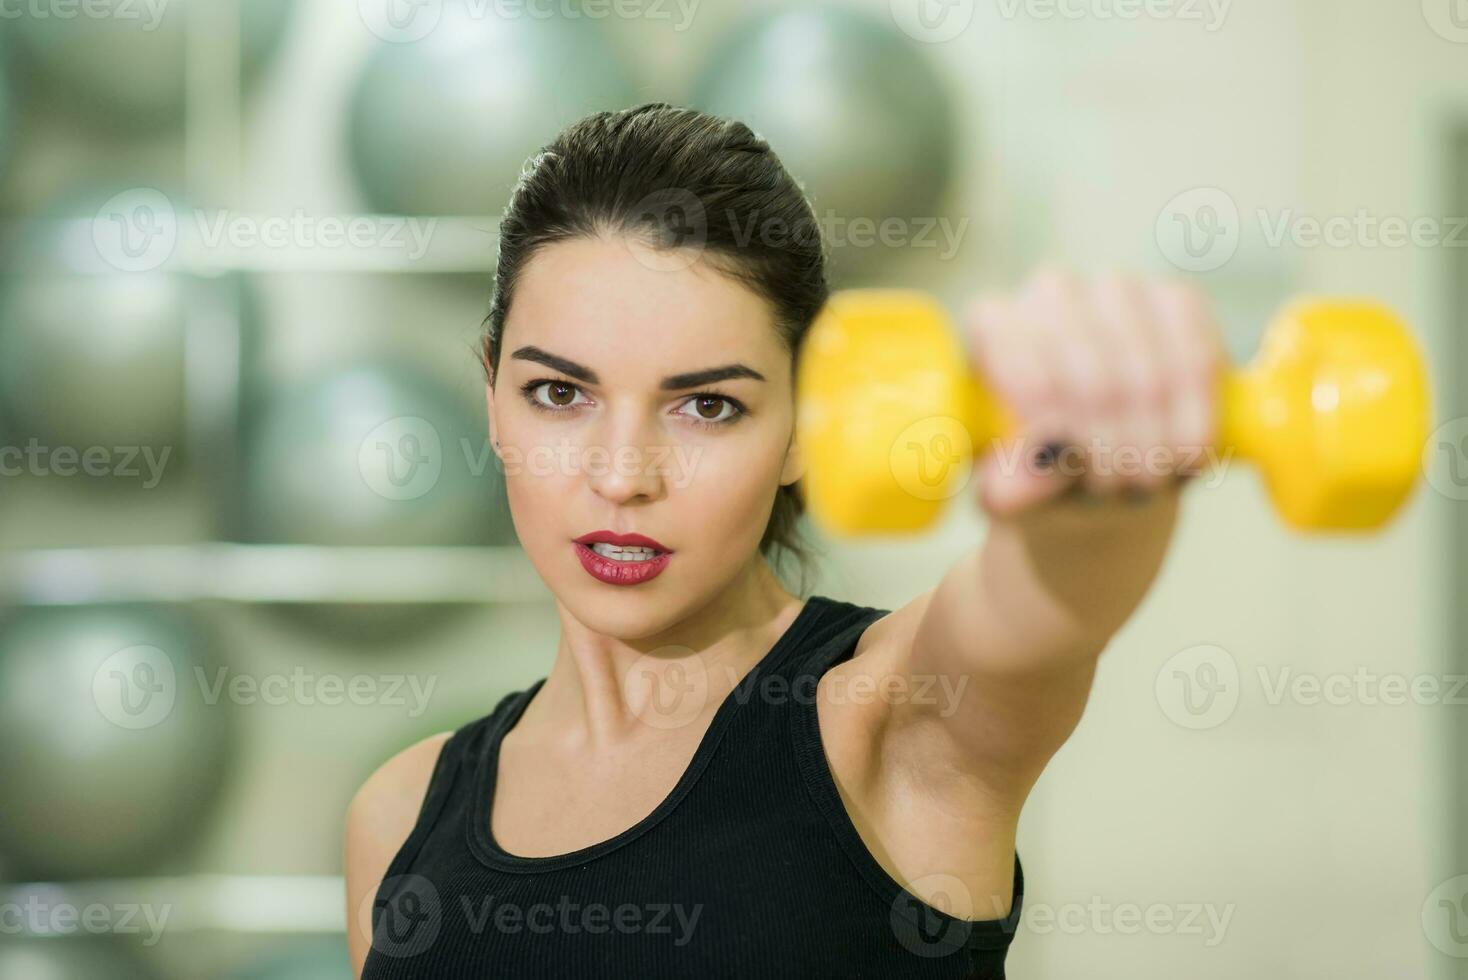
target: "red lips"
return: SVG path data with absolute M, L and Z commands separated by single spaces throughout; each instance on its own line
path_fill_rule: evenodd
M 607 530 L 598 530 L 573 539 L 578 543 L 589 546 L 594 543 L 602 543 L 620 546 L 631 546 L 651 548 L 657 551 L 671 553 L 669 549 L 656 540 L 641 534 L 633 533 L 620 534 Z
M 640 584 L 656 578 L 671 562 L 671 553 L 655 540 L 639 534 L 618 534 L 608 531 L 597 531 L 576 539 L 573 545 L 578 560 L 587 573 L 605 584 L 624 586 Z M 651 548 L 658 552 L 654 557 L 631 560 L 617 560 L 597 554 L 591 546 L 596 543 Z

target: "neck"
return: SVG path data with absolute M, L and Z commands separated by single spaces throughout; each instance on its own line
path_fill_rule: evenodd
M 677 731 L 700 733 L 726 696 L 767 652 L 800 612 L 803 603 L 784 588 L 763 556 L 758 553 L 742 574 L 702 606 L 692 609 L 654 634 L 627 640 L 593 631 L 560 606 L 562 628 L 556 658 L 546 680 L 515 727 L 579 746 L 604 745 Z

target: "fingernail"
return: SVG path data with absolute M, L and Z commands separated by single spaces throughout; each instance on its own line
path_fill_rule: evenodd
M 1058 441 L 1047 441 L 1035 451 L 1033 458 L 1036 467 L 1041 470 L 1049 470 L 1055 466 L 1064 448 L 1063 444 Z

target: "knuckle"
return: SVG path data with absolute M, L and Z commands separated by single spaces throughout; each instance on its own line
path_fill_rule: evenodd
M 1009 387 L 1015 400 L 1027 405 L 1039 405 L 1049 402 L 1053 396 L 1050 386 L 1044 377 L 1037 372 L 1016 372 L 1009 381 Z
M 1113 382 L 1105 376 L 1097 372 L 1086 371 L 1075 373 L 1071 380 L 1069 394 L 1072 401 L 1089 413 L 1098 414 L 1111 414 L 1125 407 L 1127 400 L 1124 386 Z
M 1128 389 L 1130 394 L 1129 408 L 1149 413 L 1157 413 L 1166 409 L 1169 405 L 1172 397 L 1170 388 L 1159 373 L 1138 368 L 1134 373 Z
M 971 301 L 967 307 L 965 319 L 972 328 L 981 333 L 990 333 L 997 329 L 1003 321 L 1004 306 L 1002 300 L 989 296 L 982 296 Z
M 1110 308 L 1121 311 L 1135 309 L 1141 290 L 1140 282 L 1136 275 L 1121 271 L 1113 271 L 1104 274 L 1096 281 L 1095 292 Z
M 1175 279 L 1168 279 L 1159 284 L 1159 296 L 1163 309 L 1172 317 L 1184 320 L 1197 319 L 1204 315 L 1206 308 L 1202 292 L 1193 284 L 1185 280 Z
M 1075 274 L 1067 267 L 1058 263 L 1047 263 L 1036 268 L 1032 274 L 1029 285 L 1032 291 L 1038 294 L 1058 298 L 1067 298 L 1073 294 L 1075 287 Z

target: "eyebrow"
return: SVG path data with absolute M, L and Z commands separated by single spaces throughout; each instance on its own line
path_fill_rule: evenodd
M 734 363 L 728 365 L 668 376 L 662 379 L 659 386 L 661 390 L 682 390 L 720 381 L 741 378 L 765 381 L 765 377 L 759 372 L 741 363 Z M 512 353 L 511 358 L 539 363 L 593 386 L 600 383 L 599 375 L 590 368 L 532 345 L 519 347 Z

